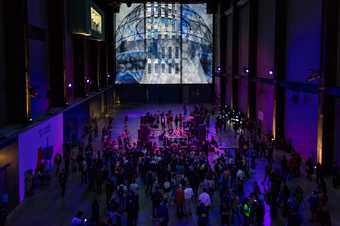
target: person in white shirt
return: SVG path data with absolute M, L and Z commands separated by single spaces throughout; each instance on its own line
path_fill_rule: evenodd
M 209 194 L 208 194 L 206 189 L 204 188 L 202 193 L 199 196 L 199 202 L 204 204 L 206 207 L 210 207 L 211 205 L 211 199 Z
M 191 184 L 187 184 L 186 188 L 184 190 L 184 200 L 185 198 L 184 205 L 184 211 L 186 215 L 191 215 L 192 213 L 192 202 L 193 194 L 194 196 L 193 190 L 190 185 Z
M 139 187 L 138 183 L 134 180 L 129 186 L 129 189 L 135 193 L 133 194 L 136 194 L 137 196 L 139 188 Z

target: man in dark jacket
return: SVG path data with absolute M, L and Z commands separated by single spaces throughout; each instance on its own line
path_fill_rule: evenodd
M 6 222 L 6 220 L 8 213 L 7 209 L 4 205 L 0 203 L 0 226 L 5 226 Z
M 66 174 L 64 170 L 62 170 L 59 175 L 59 182 L 61 189 L 61 194 L 63 198 L 65 194 L 66 184 L 67 178 Z
M 139 200 L 138 195 L 136 195 L 133 191 L 129 191 L 129 193 L 127 197 L 126 209 L 127 215 L 127 225 L 130 226 L 137 226 L 138 217 L 139 205 Z
M 157 216 L 160 220 L 160 226 L 168 226 L 169 219 L 169 215 L 168 208 L 166 200 L 163 200 L 157 209 Z
M 201 202 L 197 208 L 198 225 L 199 226 L 207 226 L 209 221 L 209 213 L 208 208 L 204 205 L 205 204 Z

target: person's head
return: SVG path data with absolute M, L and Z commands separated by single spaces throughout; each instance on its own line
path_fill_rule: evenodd
M 83 212 L 82 211 L 78 211 L 76 215 L 77 218 L 81 219 L 83 216 Z

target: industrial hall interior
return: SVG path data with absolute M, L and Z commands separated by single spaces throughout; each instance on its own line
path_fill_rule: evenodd
M 0 226 L 340 226 L 340 0 L 42 0 L 0 0 Z

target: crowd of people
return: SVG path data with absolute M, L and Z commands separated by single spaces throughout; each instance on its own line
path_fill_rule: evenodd
M 175 114 L 170 110 L 166 112 L 147 112 L 140 119 L 140 125 L 137 139 L 132 138 L 129 132 L 129 119 L 126 115 L 123 122 L 124 127 L 120 135 L 113 138 L 113 118 L 106 118 L 101 121 L 91 120 L 85 128 L 81 142 L 75 147 L 70 144 L 65 144 L 63 155 L 57 154 L 54 159 L 54 167 L 60 187 L 60 196 L 65 197 L 71 174 L 76 175 L 80 183 L 88 188 L 88 191 L 105 195 L 105 204 L 96 199 L 92 201 L 91 212 L 87 217 L 81 210 L 77 212 L 71 221 L 72 226 L 88 225 L 103 226 L 138 226 L 140 211 L 147 206 L 151 206 L 150 217 L 152 217 L 152 224 L 158 226 L 167 226 L 171 222 L 170 211 L 173 207 L 178 219 L 185 218 L 196 219 L 195 226 L 210 226 L 212 208 L 219 207 L 219 221 L 222 226 L 240 225 L 245 226 L 263 226 L 267 209 L 271 218 L 284 217 L 287 226 L 300 226 L 305 219 L 301 214 L 302 203 L 307 200 L 310 207 L 312 222 L 324 226 L 331 226 L 330 213 L 328 206 L 328 191 L 323 168 L 320 164 L 316 164 L 311 158 L 304 163 L 300 155 L 294 152 L 282 155 L 282 159 L 275 159 L 275 151 L 278 147 L 277 142 L 269 135 L 263 133 L 257 123 L 247 119 L 244 115 L 229 108 L 212 109 L 202 106 L 196 106 L 191 110 L 184 106 L 183 113 Z M 217 134 L 223 134 L 228 128 L 232 128 L 236 136 L 237 145 L 231 148 L 223 147 L 218 139 L 206 133 L 213 116 Z M 303 188 L 298 185 L 290 185 L 289 180 L 304 175 L 317 183 L 315 191 L 309 196 L 305 194 Z M 251 188 L 244 186 L 255 172 L 257 160 L 265 163 L 263 178 L 254 182 Z M 165 134 L 174 134 L 175 132 L 186 139 L 167 140 Z M 142 194 L 144 202 L 140 204 Z M 103 204 L 106 210 L 102 213 Z
M 294 187 L 289 185 L 289 180 L 302 175 L 301 171 L 303 162 L 299 154 L 294 152 L 283 156 L 279 164 L 274 164 L 274 151 L 277 146 L 271 136 L 264 135 L 256 123 L 249 120 L 240 113 L 233 111 L 229 108 L 216 110 L 211 110 L 201 106 L 196 106 L 191 113 L 185 108 L 183 114 L 175 114 L 171 111 L 163 112 L 146 113 L 140 120 L 140 126 L 137 140 L 132 140 L 128 131 L 128 116 L 124 120 L 125 127 L 121 135 L 116 139 L 112 138 L 112 131 L 113 119 L 109 118 L 102 130 L 101 138 L 102 146 L 101 150 L 95 150 L 93 144 L 93 137 L 98 137 L 98 122 L 92 121 L 87 130 L 87 145 L 80 145 L 76 158 L 69 154 L 64 153 L 64 162 L 74 162 L 72 171 L 79 170 L 81 182 L 88 185 L 89 191 L 96 192 L 105 191 L 107 213 L 99 213 L 99 204 L 96 199 L 92 205 L 92 214 L 88 220 L 79 212 L 72 221 L 73 225 L 95 225 L 134 226 L 138 225 L 138 218 L 141 207 L 139 200 L 140 193 L 144 192 L 151 205 L 151 214 L 155 226 L 167 226 L 170 220 L 169 209 L 175 206 L 177 218 L 186 218 L 196 214 L 197 226 L 209 226 L 210 219 L 209 215 L 213 206 L 220 205 L 220 224 L 224 226 L 235 225 L 264 225 L 265 212 L 265 205 L 268 205 L 272 220 L 279 216 L 286 218 L 287 226 L 297 226 L 302 225 L 301 206 L 305 199 L 310 203 L 311 221 L 326 226 L 331 225 L 329 211 L 327 207 L 327 188 L 321 165 L 314 163 L 310 158 L 306 163 L 306 177 L 310 179 L 315 173 L 317 185 L 316 189 L 311 196 L 306 198 L 302 187 L 298 185 Z M 237 138 L 237 147 L 223 150 L 213 136 L 208 139 L 206 135 L 202 137 L 202 128 L 209 126 L 211 116 L 216 118 L 216 133 L 222 133 L 229 127 L 233 128 Z M 250 193 L 246 193 L 244 186 L 256 168 L 256 159 L 262 159 L 267 161 L 263 180 L 255 182 Z M 165 142 L 163 134 L 170 133 L 179 128 L 183 130 L 188 138 L 184 141 Z M 66 166 L 59 174 L 59 178 L 62 194 L 64 196 L 68 170 Z M 151 136 L 153 130 L 161 130 L 160 136 L 155 138 Z M 210 160 L 209 155 L 212 151 L 217 158 Z M 65 148 L 69 153 L 71 148 Z

